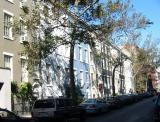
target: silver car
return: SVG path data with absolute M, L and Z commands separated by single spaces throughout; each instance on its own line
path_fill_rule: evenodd
M 100 113 L 109 111 L 109 104 L 104 101 L 105 100 L 97 99 L 88 99 L 86 100 L 79 105 L 84 108 L 85 108 L 86 112 L 87 113 L 92 114 L 96 113 Z

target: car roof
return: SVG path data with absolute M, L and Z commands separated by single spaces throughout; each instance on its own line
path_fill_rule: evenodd
M 50 100 L 58 100 L 56 99 L 60 100 L 62 99 L 63 100 L 72 100 L 69 98 L 59 98 L 53 97 L 55 98 L 51 98 L 39 99 L 35 101 L 37 101 Z

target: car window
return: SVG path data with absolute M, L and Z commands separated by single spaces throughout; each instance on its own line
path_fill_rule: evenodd
M 40 101 L 36 101 L 34 105 L 34 108 L 54 108 L 55 106 L 54 100 L 38 100 Z
M 56 106 L 59 107 L 64 107 L 64 100 L 62 99 L 56 99 Z
M 85 101 L 83 102 L 85 103 L 96 103 L 96 100 L 94 99 L 89 99 Z
M 69 99 L 65 99 L 65 106 L 71 106 L 72 104 L 71 100 Z
M 97 100 L 97 103 L 105 103 L 101 100 Z

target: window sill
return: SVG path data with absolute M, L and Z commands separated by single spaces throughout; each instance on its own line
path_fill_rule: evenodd
M 12 37 L 2 36 L 5 38 L 3 39 L 12 40 L 13 42 L 14 38 Z
M 46 86 L 50 88 L 51 87 L 52 87 L 54 86 L 50 83 L 47 83 Z

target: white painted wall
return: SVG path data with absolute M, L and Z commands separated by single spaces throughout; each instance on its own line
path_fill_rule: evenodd
M 4 83 L 0 91 L 0 107 L 3 108 L 8 108 L 6 109 L 11 110 L 11 73 L 9 69 L 6 69 L 0 68 L 0 82 L 3 82 Z

